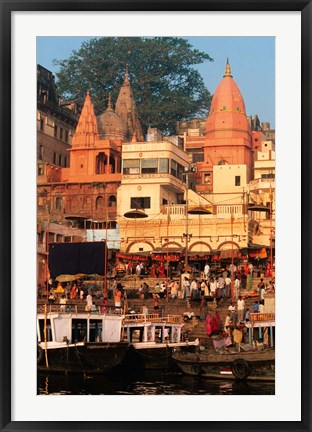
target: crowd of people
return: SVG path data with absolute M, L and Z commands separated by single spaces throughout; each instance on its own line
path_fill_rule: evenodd
M 51 287 L 48 298 L 50 304 L 58 303 L 62 312 L 68 311 L 70 302 L 77 299 L 85 303 L 85 310 L 96 313 L 106 311 L 108 307 L 108 299 L 113 300 L 116 309 L 122 310 L 127 298 L 134 297 L 142 300 L 153 299 L 154 311 L 159 311 L 159 298 L 167 298 L 173 301 L 180 299 L 199 301 L 201 318 L 207 320 L 207 336 L 209 336 L 220 329 L 220 318 L 216 314 L 212 317 L 204 315 L 208 300 L 214 300 L 217 304 L 227 299 L 232 299 L 222 331 L 226 331 L 241 322 L 248 322 L 251 313 L 260 313 L 264 311 L 264 297 L 266 293 L 271 293 L 275 291 L 275 283 L 274 278 L 269 282 L 265 283 L 263 278 L 261 278 L 255 294 L 260 298 L 254 302 L 251 310 L 245 307 L 245 302 L 241 292 L 246 292 L 247 280 L 253 277 L 254 268 L 251 263 L 238 267 L 230 265 L 226 268 L 222 268 L 217 272 L 212 273 L 209 263 L 205 263 L 204 269 L 200 277 L 196 277 L 189 273 L 181 273 L 179 278 L 171 279 L 166 278 L 161 263 L 157 268 L 158 275 L 161 275 L 153 286 L 149 286 L 145 280 L 136 290 L 126 290 L 117 278 L 110 279 L 107 284 L 107 295 L 103 297 L 103 290 L 98 293 L 88 287 L 80 277 L 74 281 L 65 283 L 58 282 L 57 286 Z M 136 274 L 140 275 L 145 272 L 144 265 L 137 263 L 135 269 Z M 100 300 L 101 304 L 97 301 L 95 306 L 95 300 Z

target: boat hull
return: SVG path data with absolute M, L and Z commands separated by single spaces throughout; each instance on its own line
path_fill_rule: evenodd
M 42 371 L 72 373 L 103 373 L 118 365 L 124 358 L 129 347 L 128 342 L 110 343 L 103 343 L 88 343 L 70 344 L 51 347 L 47 348 L 47 362 L 44 347 L 44 343 L 38 345 L 37 364 L 38 371 Z
M 178 370 L 177 363 L 171 358 L 177 348 L 182 352 L 194 353 L 198 346 L 199 341 L 197 340 L 188 344 L 184 343 L 170 343 L 172 344 L 160 343 L 151 344 L 145 343 L 134 343 L 128 351 L 122 364 L 124 366 L 133 369 L 139 369 Z
M 261 352 L 244 352 L 224 354 L 217 354 L 209 352 L 206 350 L 202 352 L 192 353 L 174 352 L 172 357 L 178 366 L 185 374 L 193 376 L 199 376 L 208 378 L 212 378 L 252 380 L 275 381 L 275 354 L 274 350 L 269 350 Z

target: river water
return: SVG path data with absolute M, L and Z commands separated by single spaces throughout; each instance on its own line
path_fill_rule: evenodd
M 179 372 L 168 372 L 152 370 L 133 373 L 124 373 L 119 370 L 111 371 L 104 375 L 85 376 L 77 375 L 38 374 L 37 385 L 37 393 L 40 395 L 275 395 L 275 384 L 263 382 L 248 382 L 232 380 L 213 380 L 205 378 L 195 377 L 189 377 Z

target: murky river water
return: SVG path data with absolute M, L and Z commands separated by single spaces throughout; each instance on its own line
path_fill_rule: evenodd
M 43 395 L 274 395 L 275 391 L 275 383 L 251 382 L 245 382 L 233 380 L 213 380 L 196 377 L 189 377 L 177 372 L 147 371 L 136 373 L 127 374 L 118 372 L 110 372 L 105 375 L 97 375 L 84 377 L 79 375 L 71 375 L 39 374 L 37 382 L 38 394 Z

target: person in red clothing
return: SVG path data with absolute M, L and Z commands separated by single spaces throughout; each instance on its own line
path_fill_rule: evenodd
M 158 269 L 158 277 L 161 278 L 165 277 L 165 269 L 164 264 L 162 261 Z
M 206 323 L 206 333 L 209 338 L 212 332 L 212 318 L 209 312 L 208 313 L 205 321 Z
M 70 295 L 71 299 L 75 299 L 77 297 L 78 289 L 76 283 L 74 283 L 71 290 Z
M 108 303 L 107 297 L 104 297 L 102 303 L 102 307 L 101 309 L 103 314 L 106 313 L 106 310 Z
M 212 318 L 212 331 L 214 334 L 218 334 L 220 332 L 221 328 L 221 321 L 220 317 L 219 312 L 215 310 L 214 316 Z

